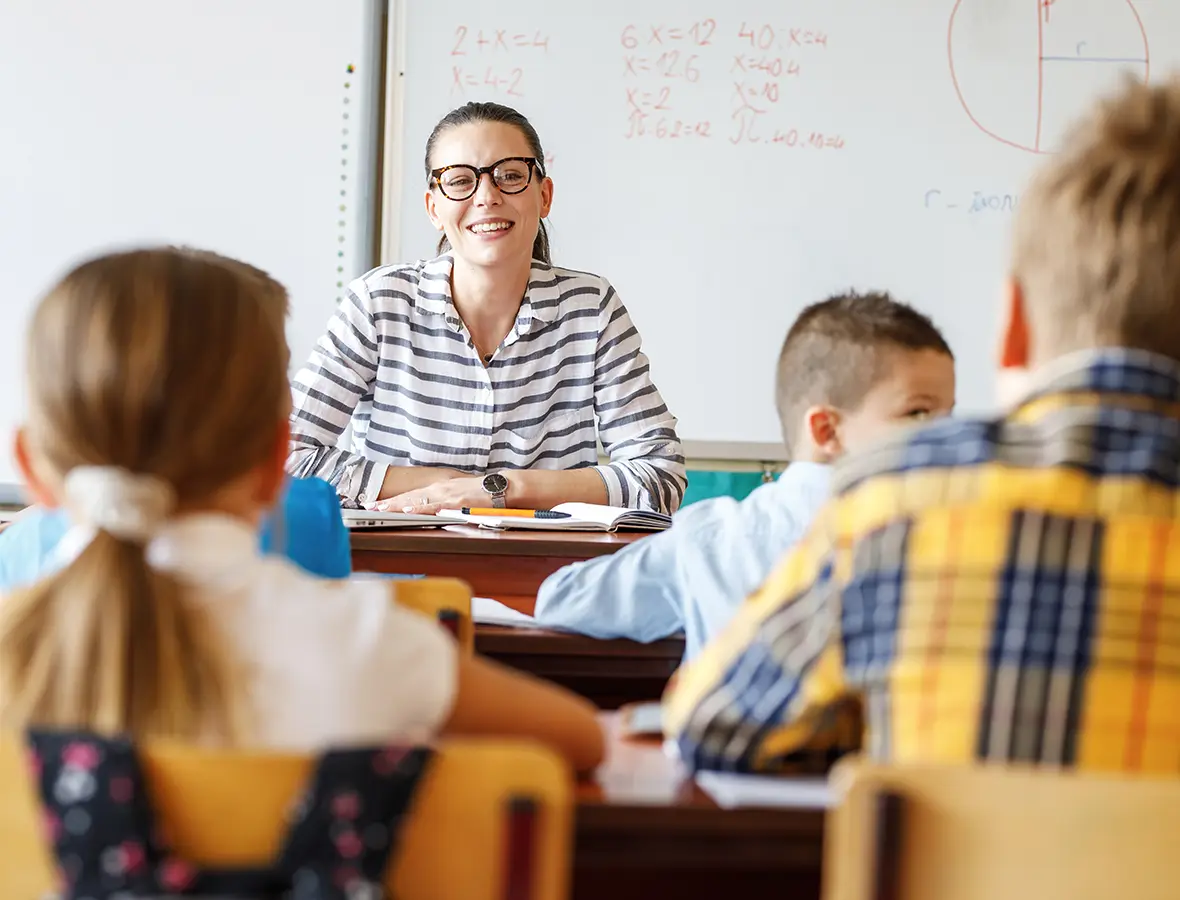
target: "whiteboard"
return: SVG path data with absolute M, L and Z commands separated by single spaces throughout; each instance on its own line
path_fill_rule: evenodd
M 0 301 L 0 422 L 0 483 L 16 479 L 6 437 L 23 415 L 24 328 L 36 300 L 67 268 L 90 254 L 142 243 L 184 243 L 242 257 L 272 272 L 292 293 L 289 332 L 295 367 L 303 363 L 334 309 L 340 285 L 373 263 L 383 4 L 368 0 L 3 0 L 0 5 L 0 263 L 5 285 Z
M 994 409 L 991 376 L 1011 215 L 1032 168 L 1056 149 L 1067 123 L 1095 97 L 1118 84 L 1121 73 L 1159 76 L 1180 55 L 1180 6 L 1160 0 L 810 0 L 629 0 L 594 3 L 437 1 L 404 3 L 406 41 L 395 81 L 402 89 L 401 184 L 391 186 L 390 202 L 400 203 L 399 229 L 386 243 L 387 261 L 431 255 L 436 236 L 422 210 L 424 142 L 437 118 L 466 100 L 498 100 L 524 111 L 541 133 L 556 191 L 550 222 L 556 264 L 601 273 L 615 285 L 643 335 L 653 375 L 687 442 L 709 442 L 716 452 L 781 440 L 773 402 L 774 363 L 787 328 L 803 306 L 843 289 L 886 289 L 933 316 L 957 354 L 959 411 L 982 412 Z

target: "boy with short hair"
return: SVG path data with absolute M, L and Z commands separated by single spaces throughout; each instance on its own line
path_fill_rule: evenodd
M 829 464 L 849 450 L 860 447 L 900 425 L 947 414 L 954 403 L 954 362 L 949 346 L 927 317 L 882 293 L 847 294 L 831 297 L 804 309 L 788 333 L 778 360 L 776 400 L 791 463 L 776 482 L 761 486 L 740 502 L 727 497 L 700 502 L 676 514 L 670 530 L 647 537 L 612 555 L 568 566 L 546 579 L 539 592 L 534 615 L 540 624 L 581 632 L 599 638 L 626 638 L 647 642 L 685 631 L 687 660 L 726 624 L 740 603 L 764 579 L 780 556 L 803 534 L 828 495 Z
M 773 771 L 787 768 L 811 750 L 831 746 L 850 702 L 864 712 L 863 750 L 875 759 L 922 763 L 1016 762 L 1097 770 L 1176 774 L 1180 760 L 1180 526 L 1180 82 L 1161 86 L 1133 85 L 1098 107 L 1036 178 L 1017 209 L 1002 347 L 1005 387 L 1023 395 L 1004 417 L 990 421 L 948 421 L 896 437 L 836 468 L 832 500 L 812 530 L 670 691 L 664 721 L 690 768 Z

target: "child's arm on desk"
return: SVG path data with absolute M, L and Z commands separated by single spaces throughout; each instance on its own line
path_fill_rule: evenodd
M 588 772 L 601 764 L 605 751 L 605 739 L 598 721 L 596 708 L 586 700 L 564 689 L 482 658 L 460 656 L 458 663 L 458 680 L 455 704 L 449 719 L 443 728 L 443 735 L 486 735 L 535 738 L 564 756 L 578 772 Z

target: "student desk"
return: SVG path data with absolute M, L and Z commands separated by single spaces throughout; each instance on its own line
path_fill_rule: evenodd
M 627 739 L 620 734 L 618 713 L 603 713 L 602 720 L 608 736 L 608 757 L 594 777 L 578 784 L 572 894 L 575 899 L 610 896 L 613 900 L 658 897 L 676 898 L 765 897 L 819 899 L 825 812 L 821 809 L 721 809 L 687 776 L 678 762 L 666 755 L 656 739 Z
M 639 532 L 613 534 L 509 531 L 496 532 L 458 525 L 442 529 L 398 530 L 383 531 L 358 529 L 350 533 L 354 570 L 397 574 L 456 577 L 469 583 L 475 596 L 489 597 L 531 615 L 539 587 L 546 577 L 567 564 L 610 554 L 649 533 Z
M 443 529 L 371 530 L 359 529 L 350 533 L 354 570 L 397 574 L 457 577 L 469 583 L 475 596 L 490 597 L 531 616 L 539 587 L 546 577 L 567 564 L 609 554 L 650 533 L 628 532 L 614 534 L 510 531 L 497 532 L 456 525 Z M 678 637 L 645 645 L 625 640 L 604 641 L 567 633 L 492 625 L 476 625 L 476 651 L 512 667 L 565 686 L 591 700 L 601 709 L 614 709 L 625 703 L 658 699 L 683 656 L 684 640 Z
M 601 640 L 576 634 L 500 625 L 476 624 L 475 647 L 478 653 L 510 666 L 564 686 L 594 702 L 601 709 L 612 710 L 626 703 L 659 700 L 668 680 L 680 663 L 684 650 L 683 637 L 674 637 L 646 644 L 625 640 Z

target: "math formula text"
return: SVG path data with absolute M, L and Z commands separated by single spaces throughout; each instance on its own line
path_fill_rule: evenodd
M 458 25 L 453 33 L 451 94 L 461 96 L 470 93 L 484 95 L 489 92 L 508 98 L 520 98 L 526 95 L 525 81 L 529 59 L 549 53 L 550 36 L 540 31 L 514 31 L 510 29 L 472 29 L 465 25 Z
M 690 21 L 632 23 L 623 28 L 619 37 L 624 110 L 623 138 L 635 140 L 722 140 L 734 145 L 751 144 L 806 150 L 840 150 L 846 145 L 843 135 L 807 126 L 805 122 L 793 121 L 785 99 L 791 90 L 805 90 L 810 57 L 819 58 L 828 48 L 829 34 L 815 27 L 744 21 L 729 22 L 708 18 Z M 723 106 L 717 99 L 727 93 L 728 100 Z

